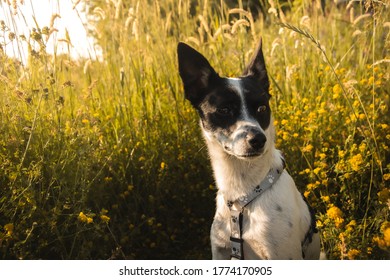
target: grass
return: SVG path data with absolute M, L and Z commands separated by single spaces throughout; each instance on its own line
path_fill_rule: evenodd
M 389 259 L 390 240 L 389 199 L 390 164 L 389 157 L 390 128 L 389 123 L 389 24 L 385 16 L 389 8 L 381 1 L 366 1 L 366 6 L 356 1 L 344 6 L 329 5 L 323 10 L 307 1 L 261 1 L 262 8 L 273 13 L 265 14 L 247 11 L 245 1 L 234 5 L 229 2 L 205 0 L 161 1 L 109 1 L 90 1 L 89 15 L 91 32 L 102 50 L 103 56 L 99 61 L 86 58 L 75 60 L 68 54 L 47 54 L 45 44 L 47 36 L 52 36 L 50 27 L 40 27 L 28 34 L 18 34 L 12 21 L 6 19 L 1 26 L 0 44 L 29 45 L 28 65 L 23 65 L 0 50 L 0 133 L 0 252 L 3 259 L 101 259 L 116 258 L 139 259 L 197 259 L 210 258 L 209 231 L 214 210 L 215 188 L 204 144 L 201 138 L 196 114 L 185 100 L 177 69 L 176 44 L 184 40 L 206 55 L 219 73 L 228 76 L 238 76 L 251 55 L 261 35 L 267 65 L 271 81 L 272 107 L 277 127 L 277 145 L 285 154 L 288 169 L 302 192 L 316 209 L 323 249 L 330 259 Z M 2 3 L 2 9 L 8 12 L 8 4 Z

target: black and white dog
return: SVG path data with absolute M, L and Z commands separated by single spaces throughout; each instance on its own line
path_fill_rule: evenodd
M 284 168 L 284 160 L 280 152 L 274 147 L 275 131 L 269 103 L 269 83 L 260 40 L 259 46 L 252 60 L 239 78 L 230 78 L 220 77 L 211 66 L 205 57 L 185 43 L 178 43 L 178 53 L 179 71 L 184 85 L 185 95 L 199 114 L 201 127 L 208 149 L 218 190 L 216 201 L 216 211 L 211 230 L 212 259 L 319 259 L 320 251 L 320 238 L 315 226 L 314 214 L 296 187 L 294 181 Z

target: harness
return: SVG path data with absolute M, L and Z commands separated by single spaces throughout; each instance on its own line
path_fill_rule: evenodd
M 303 200 L 304 200 L 308 207 L 310 213 L 311 219 L 311 225 L 308 230 L 302 243 L 302 257 L 305 258 L 305 252 L 309 245 L 312 241 L 312 238 L 314 234 L 318 233 L 318 230 L 316 226 L 315 211 L 309 204 L 306 198 L 302 195 Z
M 244 258 L 243 245 L 244 241 L 242 237 L 243 216 L 244 208 L 248 205 L 272 186 L 279 178 L 283 171 L 285 167 L 285 163 L 283 158 L 283 165 L 277 168 L 271 168 L 263 181 L 257 186 L 248 194 L 239 198 L 234 201 L 227 201 L 227 206 L 229 207 L 231 216 L 230 220 L 231 234 L 230 238 L 231 252 L 231 260 L 243 260 Z M 315 221 L 312 216 L 312 225 L 309 229 L 302 243 L 302 253 L 304 257 L 304 251 L 312 240 L 312 235 L 316 232 L 315 225 Z M 313 220 L 314 222 L 314 228 L 313 225 Z

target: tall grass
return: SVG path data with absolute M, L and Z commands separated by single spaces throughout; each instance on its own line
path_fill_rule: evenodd
M 46 54 L 45 40 L 55 32 L 49 27 L 37 28 L 29 34 L 18 34 L 12 19 L 4 19 L 1 29 L 0 42 L 17 46 L 25 42 L 29 47 L 28 65 L 22 65 L 4 52 L 0 52 L 0 115 L 1 119 L 0 158 L 0 247 L 3 258 L 34 259 L 38 258 L 83 259 L 131 258 L 144 259 L 194 259 L 210 257 L 208 234 L 214 210 L 215 189 L 204 145 L 200 135 L 196 114 L 184 99 L 180 78 L 177 73 L 176 46 L 179 41 L 185 41 L 204 53 L 219 72 L 227 76 L 238 76 L 262 36 L 267 66 L 271 80 L 272 105 L 277 127 L 277 145 L 285 154 L 289 171 L 302 192 L 316 209 L 323 247 L 330 259 L 389 259 L 390 242 L 389 205 L 389 145 L 390 137 L 389 114 L 389 38 L 388 7 L 380 1 L 366 1 L 366 6 L 356 1 L 344 6 L 327 5 L 324 10 L 308 1 L 261 1 L 261 9 L 270 13 L 259 13 L 253 9 L 249 11 L 244 0 L 235 5 L 229 2 L 208 0 L 105 1 L 89 1 L 89 16 L 91 33 L 102 50 L 102 59 L 71 59 L 69 54 Z M 8 11 L 7 3 L 2 3 L 2 10 Z

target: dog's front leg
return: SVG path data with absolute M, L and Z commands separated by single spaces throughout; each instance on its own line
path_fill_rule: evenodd
M 211 244 L 212 250 L 212 259 L 215 260 L 227 260 L 231 259 L 230 255 L 230 251 L 232 251 L 228 248 L 219 246 L 213 243 Z
M 220 221 L 214 220 L 211 229 L 210 235 L 212 254 L 212 258 L 215 260 L 229 260 L 231 252 L 229 239 L 229 235 L 227 234 L 226 227 L 225 223 Z

